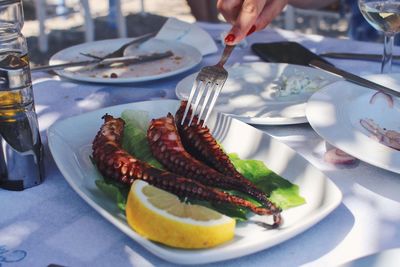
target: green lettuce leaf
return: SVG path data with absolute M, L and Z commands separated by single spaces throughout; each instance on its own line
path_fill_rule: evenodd
M 140 160 L 146 162 L 159 169 L 163 169 L 163 167 L 153 156 L 148 145 L 147 138 L 147 131 L 150 121 L 148 112 L 144 111 L 130 110 L 125 110 L 121 116 L 125 123 L 124 135 L 122 141 L 122 147 L 131 154 Z
M 254 183 L 257 187 L 270 196 L 269 199 L 274 203 L 283 209 L 299 206 L 305 203 L 305 199 L 300 196 L 298 186 L 283 178 L 271 170 L 267 168 L 263 161 L 255 160 L 243 160 L 235 153 L 230 153 L 228 155 L 236 169 L 245 177 Z
M 105 179 L 99 179 L 95 181 L 96 186 L 104 193 L 115 202 L 121 211 L 125 213 L 125 209 L 127 198 L 129 191 L 129 187 L 127 188 L 126 186 L 122 186 L 116 182 L 109 180 L 111 181 L 109 181 Z
M 291 187 L 282 188 L 278 188 L 274 190 L 269 198 L 273 203 L 277 203 L 277 205 L 283 209 L 287 209 L 301 205 L 306 203 L 305 199 L 299 194 L 299 189 L 298 185 L 293 184 Z

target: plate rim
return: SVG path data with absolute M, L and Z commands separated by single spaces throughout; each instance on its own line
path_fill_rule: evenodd
M 176 70 L 171 72 L 167 72 L 162 74 L 150 76 L 144 76 L 144 78 L 119 78 L 115 79 L 107 78 L 101 78 L 87 77 L 77 76 L 70 72 L 63 70 L 54 70 L 55 73 L 61 77 L 66 78 L 72 80 L 92 83 L 115 84 L 138 83 L 154 81 L 177 75 L 185 72 L 197 66 L 201 63 L 203 59 L 203 55 L 194 47 L 188 44 L 177 41 L 171 40 L 166 40 L 158 39 L 154 38 L 153 40 L 157 40 L 163 42 L 174 43 L 181 47 L 185 49 L 191 50 L 191 54 L 196 59 L 193 64 L 187 66 Z M 135 37 L 130 38 L 118 38 L 99 40 L 79 44 L 65 48 L 52 55 L 48 62 L 50 66 L 57 60 L 61 60 L 58 57 L 64 53 L 68 52 L 71 50 L 78 50 L 83 47 L 84 48 L 94 45 L 98 46 L 104 43 L 105 45 L 111 42 L 121 44 L 121 45 L 134 39 Z
M 253 117 L 242 115 L 227 113 L 226 114 L 243 122 L 254 125 L 291 125 L 308 123 L 308 120 L 304 111 L 304 116 L 291 118 L 277 117 L 272 118 L 268 117 L 263 118 L 261 117 Z M 274 66 L 289 66 L 295 68 L 306 69 L 310 69 L 317 72 L 324 73 L 324 75 L 328 75 L 335 78 L 339 79 L 328 84 L 328 85 L 338 81 L 343 80 L 339 77 L 334 75 L 318 69 L 306 66 L 286 63 L 267 62 L 261 61 L 254 61 L 252 62 L 246 62 L 240 63 L 241 66 L 246 65 L 258 64 L 262 64 Z M 180 85 L 183 84 L 184 80 L 188 78 L 196 73 L 192 73 L 182 78 L 177 84 L 175 88 L 175 94 L 178 99 L 185 99 L 182 93 L 179 89 Z M 325 87 L 325 85 L 316 91 L 318 91 Z M 304 104 L 308 103 L 305 99 Z
M 53 134 L 57 134 L 57 127 L 62 124 L 76 119 L 83 116 L 90 116 L 94 114 L 98 114 L 106 112 L 113 113 L 110 109 L 121 109 L 127 107 L 132 107 L 133 104 L 139 104 L 149 102 L 170 102 L 177 105 L 180 102 L 176 100 L 158 100 L 154 101 L 144 101 L 125 104 L 112 106 L 70 117 L 55 123 L 48 128 L 47 132 L 49 148 L 56 164 L 64 178 L 76 193 L 104 218 L 154 255 L 172 263 L 187 264 L 185 265 L 212 263 L 236 258 L 252 254 L 274 246 L 294 237 L 312 227 L 328 215 L 341 204 L 343 195 L 341 191 L 338 187 L 327 175 L 317 168 L 309 161 L 290 147 L 270 135 L 247 124 L 255 130 L 260 131 L 264 134 L 282 144 L 302 158 L 311 166 L 322 173 L 324 181 L 334 193 L 330 197 L 334 200 L 330 200 L 329 205 L 315 215 L 305 218 L 297 224 L 295 230 L 289 231 L 279 239 L 275 239 L 275 242 L 266 243 L 261 246 L 257 244 L 253 246 L 251 251 L 239 250 L 234 252 L 234 256 L 227 255 L 215 257 L 215 255 L 207 256 L 207 251 L 214 248 L 199 250 L 188 250 L 169 248 L 165 249 L 161 246 L 140 236 L 126 224 L 121 223 L 117 218 L 83 192 L 75 182 L 74 178 L 71 178 L 69 173 L 61 163 L 60 167 L 60 158 L 62 158 L 59 153 L 54 153 L 55 147 Z M 193 251 L 199 255 L 197 261 L 193 261 Z M 245 123 L 238 121 L 240 123 Z
M 367 153 L 357 153 L 358 149 L 356 149 L 357 151 L 353 151 L 355 145 L 358 146 L 365 146 L 381 156 L 380 152 L 383 145 L 387 150 L 399 156 L 395 157 L 400 161 L 400 151 L 395 150 L 375 141 L 360 143 L 360 139 L 371 140 L 368 136 L 364 135 L 357 130 L 355 130 L 351 133 L 355 133 L 356 140 L 357 144 L 344 144 L 341 142 L 336 142 L 332 136 L 326 135 L 326 133 L 332 132 L 323 128 L 332 129 L 339 126 L 330 125 L 328 128 L 325 126 L 320 128 L 315 120 L 315 116 L 311 110 L 315 108 L 315 103 L 322 99 L 326 101 L 326 97 L 330 96 L 331 91 L 335 90 L 336 94 L 338 89 L 334 89 L 337 83 L 342 83 L 356 87 L 353 92 L 357 92 L 359 97 L 369 92 L 375 92 L 371 89 L 365 88 L 347 81 L 343 81 L 339 81 L 326 86 L 311 96 L 306 106 L 306 115 L 310 125 L 317 134 L 325 141 L 364 162 L 376 167 L 396 173 L 400 173 L 400 166 L 396 168 L 396 165 L 392 166 L 388 166 L 378 160 L 379 156 L 369 158 Z M 375 79 L 383 77 L 391 77 L 398 76 L 397 80 L 400 84 L 400 73 L 393 73 L 391 74 L 372 74 L 363 76 L 363 78 L 370 79 Z M 334 108 L 334 113 L 338 114 L 341 109 L 337 109 L 338 107 L 337 103 L 333 103 L 329 101 L 330 107 Z M 343 103 L 349 103 L 347 97 Z M 348 130 L 348 127 L 343 127 L 343 130 Z M 355 128 L 351 125 L 351 129 Z

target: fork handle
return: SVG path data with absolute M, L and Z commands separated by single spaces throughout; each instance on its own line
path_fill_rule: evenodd
M 225 64 L 232 52 L 235 47 L 235 45 L 226 45 L 224 49 L 220 60 L 217 64 L 217 65 L 222 67 Z

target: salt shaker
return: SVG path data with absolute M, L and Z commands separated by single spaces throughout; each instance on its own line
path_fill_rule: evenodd
M 35 110 L 34 103 L 26 41 L 21 32 L 23 24 L 23 17 L 22 4 L 21 0 L 0 0 L 0 187 L 11 190 L 22 190 L 40 184 L 43 179 L 43 151 L 39 131 L 37 117 Z

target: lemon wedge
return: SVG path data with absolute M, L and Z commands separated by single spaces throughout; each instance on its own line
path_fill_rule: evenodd
M 208 208 L 198 205 L 193 205 L 181 202 L 178 197 L 170 193 L 152 186 L 141 180 L 136 180 L 132 185 L 129 193 L 126 208 L 126 215 L 128 224 L 137 232 L 141 235 L 151 240 L 174 247 L 191 249 L 198 248 L 207 248 L 219 245 L 233 238 L 235 226 L 235 220 Z

